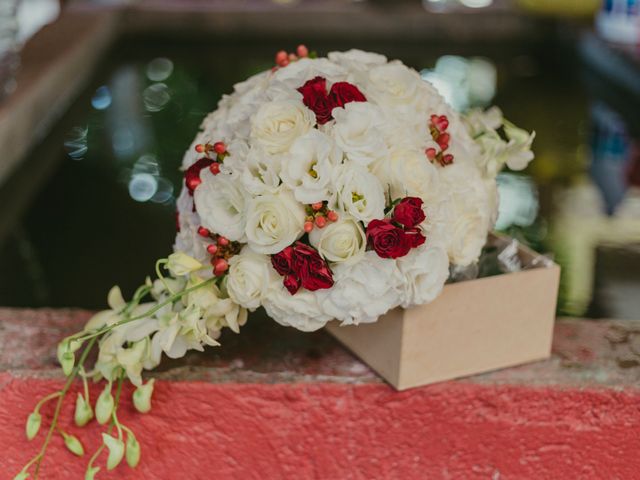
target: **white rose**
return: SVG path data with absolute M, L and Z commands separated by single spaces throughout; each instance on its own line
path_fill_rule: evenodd
M 381 122 L 384 118 L 382 111 L 377 107 L 367 102 L 350 102 L 343 108 L 338 107 L 334 109 L 332 114 L 335 119 L 335 124 L 332 129 L 332 134 L 337 144 L 344 152 L 348 159 L 360 165 L 365 166 L 387 155 L 387 149 L 383 135 L 384 129 Z
M 316 124 L 315 114 L 303 105 L 302 100 L 283 100 L 264 103 L 252 118 L 251 125 L 251 139 L 269 154 L 279 154 L 287 152 L 295 140 L 310 130 Z
M 475 166 L 459 163 L 455 163 L 441 169 L 441 179 L 443 183 L 443 189 L 448 192 L 448 215 L 445 227 L 448 240 L 448 252 L 451 263 L 462 266 L 469 265 L 477 260 L 485 243 L 493 215 L 493 202 L 489 195 L 489 191 Z
M 226 287 L 230 298 L 236 303 L 247 309 L 254 310 L 259 307 L 262 300 L 266 297 L 267 293 L 275 287 L 277 283 L 282 281 L 281 277 L 276 273 L 272 266 L 268 256 L 254 252 L 249 247 L 245 247 L 239 254 L 231 257 L 229 261 L 229 267 L 228 274 L 226 278 Z
M 233 241 L 246 242 L 245 232 L 246 220 L 246 192 L 235 175 L 221 173 L 214 176 L 207 168 L 201 171 L 202 182 L 196 189 L 194 193 L 194 199 L 196 207 L 201 219 L 202 225 L 211 231 L 224 236 Z
M 424 82 L 421 78 L 418 73 L 399 62 L 394 62 L 383 65 L 377 66 L 371 69 L 369 73 L 369 77 L 370 83 L 367 87 L 367 93 L 380 104 L 394 107 L 409 104 L 415 104 L 417 100 L 424 96 L 423 92 L 426 92 Z
M 339 218 L 338 221 L 328 224 L 323 228 L 314 228 L 309 234 L 309 241 L 318 251 L 320 255 L 330 262 L 334 262 L 338 263 L 342 262 L 350 264 L 359 261 L 364 254 L 366 246 L 366 238 L 365 233 L 360 224 L 352 219 L 352 218 Z
M 325 78 L 329 84 L 347 79 L 347 71 L 342 67 L 324 58 L 313 59 L 309 58 L 304 58 L 294 62 L 290 63 L 287 67 L 278 69 L 273 75 L 271 84 L 267 90 L 267 94 L 270 99 L 286 99 L 290 98 L 301 99 L 301 94 L 296 90 L 308 81 L 318 76 Z
M 323 311 L 328 315 L 347 324 L 369 323 L 374 322 L 382 315 L 392 308 L 398 306 L 400 302 L 400 293 L 403 282 L 402 276 L 394 260 L 380 258 L 374 251 L 367 251 L 359 262 L 353 264 L 339 263 L 333 269 L 334 286 L 330 289 L 317 291 L 318 300 Z
M 367 52 L 356 49 L 352 49 L 344 52 L 333 51 L 328 54 L 329 60 L 349 70 L 367 70 L 374 66 L 384 64 L 388 61 L 385 56 L 375 53 Z
M 385 196 L 382 185 L 377 178 L 364 167 L 353 164 L 343 164 L 335 169 L 333 174 L 334 200 L 339 209 L 357 219 L 366 223 L 374 219 L 380 219 L 384 217 L 385 201 Z
M 406 150 L 401 147 L 393 150 L 388 158 L 375 163 L 372 167 L 372 171 L 384 186 L 388 188 L 392 199 L 399 199 L 408 196 L 417 196 L 428 202 L 439 194 L 439 181 L 437 168 L 429 161 L 424 152 L 413 150 Z
M 419 247 L 411 250 L 407 255 L 397 260 L 398 267 L 405 278 L 402 301 L 402 307 L 407 308 L 411 306 L 425 304 L 434 300 L 440 293 L 449 275 L 449 262 L 446 250 L 441 245 L 431 245 L 429 238 L 426 243 Z
M 249 244 L 255 252 L 266 254 L 276 254 L 293 243 L 303 234 L 303 227 L 305 216 L 305 212 L 302 206 L 297 202 L 289 191 L 282 189 L 276 193 L 257 196 L 250 201 L 247 211 L 246 234 Z
M 290 326 L 302 331 L 308 332 L 317 330 L 323 327 L 333 317 L 322 311 L 318 303 L 317 292 L 313 292 L 301 289 L 293 296 L 281 285 L 269 294 L 263 301 L 263 306 L 268 316 L 280 324 L 286 326 Z
M 308 204 L 328 200 L 330 196 L 330 183 L 333 170 L 341 160 L 341 154 L 333 142 L 331 138 L 317 130 L 313 129 L 303 136 L 297 139 L 292 146 L 289 155 L 284 158 L 281 176 L 283 181 L 293 192 L 296 199 L 301 203 Z

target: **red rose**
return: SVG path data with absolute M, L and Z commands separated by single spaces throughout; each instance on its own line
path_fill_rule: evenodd
M 335 108 L 336 107 L 344 107 L 345 104 L 353 101 L 360 102 L 365 102 L 366 98 L 356 86 L 347 82 L 336 82 L 332 87 L 329 95 Z
M 283 281 L 284 286 L 285 286 L 291 295 L 294 295 L 298 291 L 301 286 L 301 280 L 294 274 L 286 275 Z
M 280 275 L 285 276 L 289 275 L 294 273 L 293 264 L 294 250 L 292 246 L 288 246 L 280 252 L 276 254 L 271 256 L 271 262 L 274 268 Z
M 368 242 L 381 258 L 398 258 L 406 255 L 409 251 L 411 247 L 410 240 L 404 230 L 394 225 L 388 220 L 377 220 L 373 220 L 368 224 L 366 234 Z
M 331 270 L 329 268 L 327 263 L 319 254 L 316 249 L 299 242 L 294 245 L 294 255 L 293 264 L 294 270 L 300 281 L 302 287 L 310 291 L 325 289 L 332 287 L 334 283 Z
M 326 79 L 318 76 L 313 79 L 308 81 L 301 87 L 297 89 L 303 96 L 303 103 L 316 114 L 316 120 L 318 124 L 324 124 L 333 119 L 331 114 L 334 104 L 327 94 L 326 83 Z
M 393 213 L 393 221 L 401 224 L 408 228 L 411 228 L 415 227 L 424 221 L 426 217 L 422 208 L 423 200 L 417 197 L 406 197 L 399 202 L 395 207 Z
M 422 232 L 419 228 L 415 227 L 413 228 L 405 230 L 406 239 L 410 246 L 410 248 L 415 248 L 425 243 L 426 239 Z
M 185 172 L 185 185 L 188 190 L 190 195 L 192 195 L 196 187 L 201 183 L 200 174 L 201 170 L 210 166 L 214 161 L 206 157 L 200 159 L 190 166 Z

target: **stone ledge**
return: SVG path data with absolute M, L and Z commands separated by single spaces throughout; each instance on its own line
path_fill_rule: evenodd
M 325 332 L 304 333 L 280 326 L 264 316 L 254 315 L 238 335 L 226 330 L 221 339 L 222 347 L 208 348 L 205 353 L 192 352 L 182 360 L 168 360 L 152 375 L 158 379 L 223 383 L 294 383 L 299 382 L 382 383 L 378 376 Z M 546 360 L 459 380 L 466 383 L 548 386 L 638 388 L 640 384 L 640 321 L 595 321 L 564 318 L 556 321 L 552 358 Z M 61 374 L 55 356 L 55 346 L 60 339 L 78 330 L 90 316 L 91 312 L 74 309 L 61 310 L 45 309 L 37 310 L 0 308 L 0 371 L 20 377 L 58 378 Z

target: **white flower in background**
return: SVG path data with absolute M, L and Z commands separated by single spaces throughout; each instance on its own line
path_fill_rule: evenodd
M 268 155 L 258 148 L 253 148 L 247 156 L 246 162 L 242 167 L 241 180 L 244 187 L 251 195 L 258 195 L 268 193 L 274 193 L 280 184 L 280 179 L 279 175 L 281 167 L 281 163 L 280 156 L 274 156 Z
M 246 221 L 246 211 L 247 193 L 235 175 L 222 174 L 214 175 L 207 169 L 203 169 L 200 175 L 202 182 L 196 189 L 194 193 L 194 201 L 203 226 L 212 231 L 224 236 L 233 241 L 246 241 L 245 231 Z
M 262 300 L 267 297 L 268 293 L 283 281 L 280 276 L 276 273 L 271 264 L 270 257 L 253 251 L 248 247 L 244 247 L 240 254 L 233 256 L 229 262 L 229 271 L 226 283 L 226 288 L 231 299 L 236 303 L 250 310 L 254 310 L 260 306 Z
M 379 108 L 367 102 L 350 102 L 343 108 L 338 107 L 333 110 L 333 116 L 336 122 L 331 132 L 337 144 L 344 152 L 347 158 L 354 163 L 366 166 L 375 161 L 387 157 L 387 147 L 384 141 L 383 115 Z
M 174 251 L 188 252 L 193 257 L 202 262 L 206 262 L 208 258 L 206 250 L 206 244 L 203 238 L 197 234 L 197 228 L 201 225 L 200 218 L 197 212 L 194 212 L 194 205 L 193 198 L 184 188 L 177 200 L 178 220 L 179 231 L 176 235 L 174 247 Z
M 486 110 L 478 109 L 472 109 L 465 114 L 462 118 L 464 124 L 472 138 L 475 138 L 489 131 L 494 131 L 499 129 L 503 123 L 503 116 L 502 112 L 499 108 L 494 106 Z
M 271 155 L 286 153 L 297 138 L 309 131 L 316 124 L 315 115 L 309 109 L 305 107 L 301 100 L 284 100 L 268 102 L 262 105 L 252 118 L 251 123 L 251 139 L 258 146 Z
M 446 250 L 441 245 L 431 245 L 431 239 L 428 238 L 425 244 L 413 250 L 407 255 L 397 260 L 397 266 L 406 280 L 403 288 L 402 305 L 405 309 L 410 306 L 428 303 L 434 300 L 440 293 L 449 275 L 449 262 Z
M 333 171 L 341 161 L 341 154 L 330 137 L 314 129 L 296 140 L 292 146 L 289 154 L 284 163 L 284 167 L 281 173 L 282 180 L 293 192 L 296 200 L 304 204 L 310 204 L 330 199 L 330 184 Z
M 360 224 L 352 218 L 343 215 L 343 217 L 321 229 L 313 229 L 309 235 L 309 241 L 318 251 L 322 257 L 331 262 L 352 264 L 358 262 L 364 254 L 366 246 L 366 238 L 365 233 Z
M 270 295 L 263 300 L 263 305 L 267 314 L 278 323 L 285 326 L 290 326 L 302 331 L 308 332 L 317 330 L 323 327 L 328 321 L 332 319 L 331 315 L 323 312 L 318 303 L 318 292 L 312 292 L 304 290 L 299 290 L 295 295 L 291 295 L 282 285 L 281 281 L 275 290 L 270 293 Z
M 380 258 L 374 251 L 367 251 L 361 261 L 351 264 L 343 263 L 337 264 L 333 269 L 335 283 L 333 288 L 316 292 L 322 310 L 330 317 L 341 321 L 345 324 L 372 323 L 376 321 L 378 317 L 399 304 L 403 278 L 394 260 Z
M 342 165 L 334 169 L 333 176 L 334 201 L 340 210 L 347 213 L 356 219 L 367 223 L 372 220 L 384 218 L 385 196 L 381 182 L 364 167 L 352 163 Z
M 276 193 L 257 196 L 249 201 L 246 228 L 246 236 L 249 244 L 254 251 L 265 254 L 276 254 L 302 236 L 305 213 L 301 204 L 296 201 L 291 192 L 282 189 Z
M 508 167 L 513 170 L 524 170 L 530 162 L 535 157 L 531 149 L 532 144 L 535 137 L 535 132 L 530 133 L 517 127 L 508 121 L 504 121 L 504 130 L 509 141 L 506 148 L 505 155 L 505 162 Z

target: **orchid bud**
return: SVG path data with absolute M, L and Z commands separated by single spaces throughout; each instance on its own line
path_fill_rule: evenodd
M 76 455 L 76 456 L 80 456 L 84 455 L 84 449 L 81 443 L 78 438 L 73 435 L 66 433 L 61 431 L 64 441 L 65 445 L 69 451 Z
M 86 471 L 85 476 L 85 480 L 94 480 L 96 474 L 100 471 L 100 467 L 89 466 Z
M 111 394 L 111 385 L 107 384 L 104 389 L 99 396 L 96 404 L 95 413 L 98 423 L 103 424 L 107 423 L 110 419 L 113 411 L 115 402 L 113 397 Z
M 86 425 L 93 417 L 93 411 L 89 403 L 82 394 L 78 393 L 74 417 L 75 422 L 77 426 L 81 427 Z
M 154 379 L 150 379 L 147 383 L 141 386 L 137 387 L 133 394 L 133 402 L 134 406 L 138 411 L 142 413 L 148 413 L 151 409 L 151 399 L 153 391 L 154 385 Z
M 111 470 L 118 466 L 122 460 L 125 450 L 125 446 L 122 440 L 118 439 L 107 434 L 103 433 L 102 435 L 104 444 L 109 451 L 107 462 L 107 470 Z
M 29 478 L 29 474 L 27 472 L 23 471 L 21 471 L 15 476 L 13 480 L 26 480 Z
M 130 432 L 128 432 L 126 446 L 126 462 L 131 468 L 135 468 L 139 464 L 141 454 L 140 449 L 140 445 L 135 436 Z
M 26 435 L 28 440 L 32 440 L 37 434 L 40 428 L 42 419 L 41 415 L 37 412 L 32 412 L 28 417 L 26 425 Z
M 202 268 L 202 264 L 195 259 L 181 252 L 176 252 L 170 255 L 169 255 L 166 267 L 174 276 L 183 276 Z

